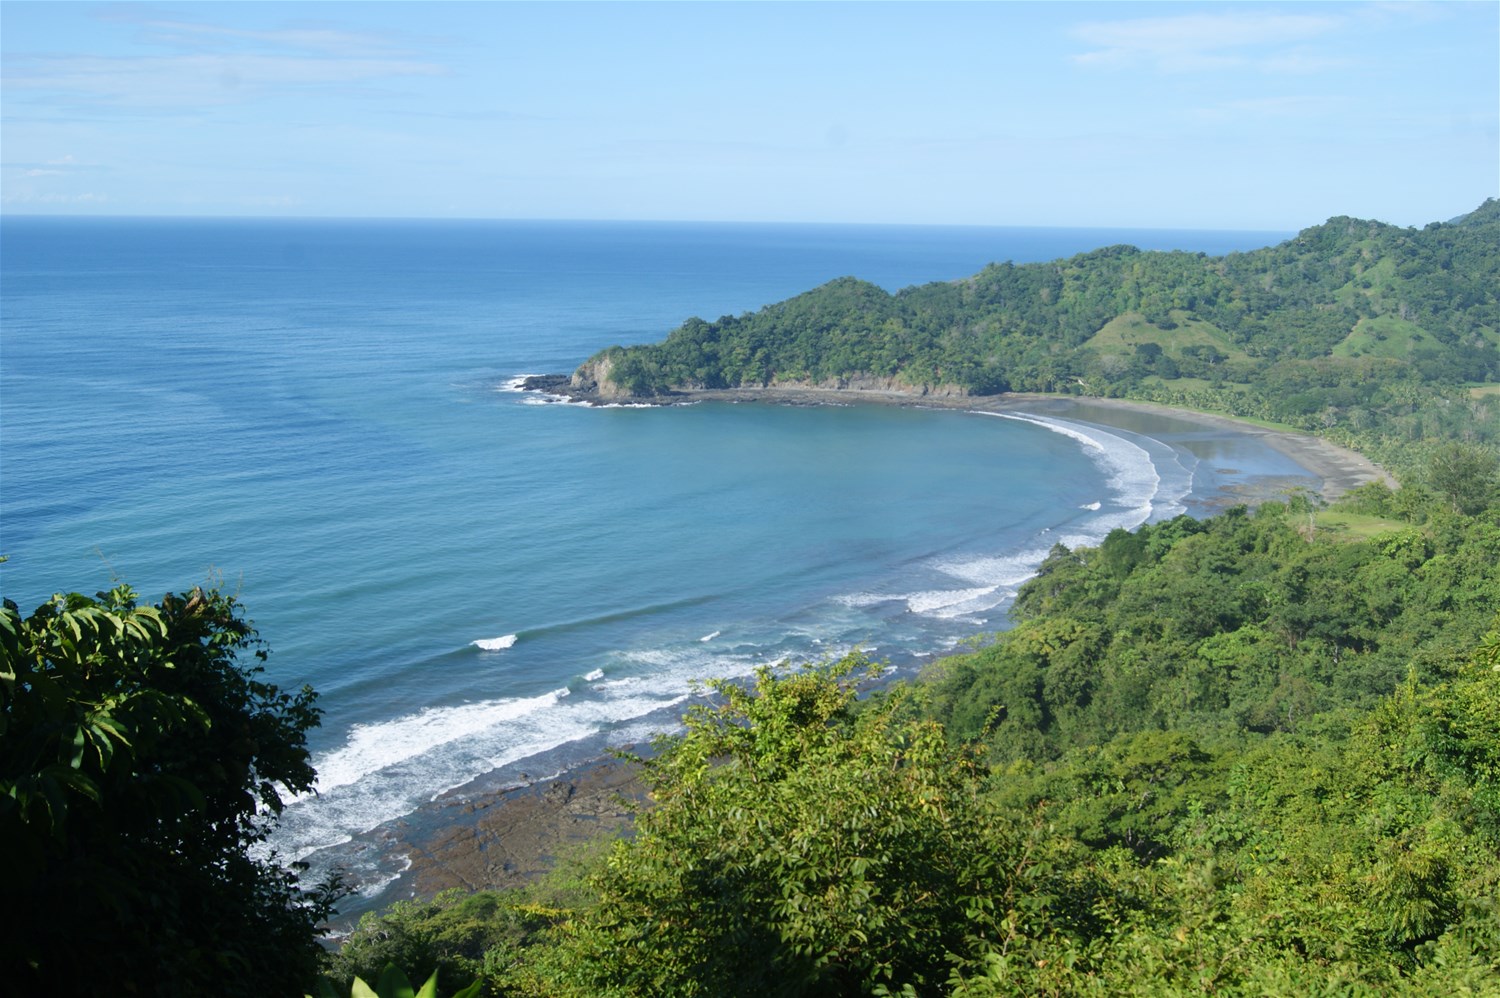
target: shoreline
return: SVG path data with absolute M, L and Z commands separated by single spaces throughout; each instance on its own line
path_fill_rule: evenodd
M 603 838 L 614 839 L 630 833 L 636 809 L 647 805 L 646 788 L 639 765 L 623 759 L 604 757 L 515 788 L 453 804 L 452 820 L 430 836 L 406 842 L 410 865 L 403 875 L 415 897 L 431 897 L 447 889 L 492 890 L 523 886 L 551 870 L 559 861 L 587 850 Z
M 429 898 L 451 888 L 473 891 L 520 887 L 539 878 L 567 858 L 602 840 L 631 835 L 636 811 L 650 806 L 647 790 L 637 766 L 615 759 L 599 758 L 519 787 L 447 803 L 448 816 L 439 829 L 425 834 L 399 834 L 394 848 L 407 854 L 410 867 L 400 876 L 399 894 L 382 899 L 382 905 L 403 897 Z M 1309 434 L 1266 428 L 1231 417 L 1136 401 L 1028 394 L 972 397 L 922 395 L 869 389 L 777 388 L 680 392 L 664 399 L 626 399 L 605 401 L 565 389 L 555 383 L 542 390 L 578 403 L 671 405 L 710 402 L 807 406 L 872 404 L 896 407 L 1042 415 L 1139 433 L 1129 417 L 1143 417 L 1175 423 L 1178 432 L 1253 438 L 1289 459 L 1323 484 L 1318 493 L 1328 502 L 1364 483 L 1380 479 L 1394 485 L 1390 475 L 1358 453 Z M 1219 507 L 1281 498 L 1286 482 L 1277 477 L 1226 495 L 1212 495 L 1199 484 L 1193 486 L 1202 505 Z M 360 912 L 335 918 L 336 930 L 347 933 Z
M 1095 415 L 1073 415 L 1079 419 L 1128 430 L 1107 418 L 1112 411 L 1172 419 L 1210 431 L 1220 431 L 1259 440 L 1322 480 L 1321 497 L 1330 503 L 1360 485 L 1379 480 L 1393 488 L 1398 485 L 1393 476 L 1360 453 L 1304 431 L 1268 428 L 1236 417 L 1133 400 L 1084 396 L 1011 393 L 989 396 L 926 394 L 869 388 L 789 387 L 785 386 L 679 390 L 668 396 L 608 399 L 572 387 L 565 375 L 528 378 L 521 390 L 552 395 L 595 406 L 624 405 L 679 405 L 705 402 L 795 405 L 872 405 L 985 412 L 1025 412 L 1069 418 L 1066 410 L 1096 410 Z M 1251 502 L 1271 497 L 1253 496 Z

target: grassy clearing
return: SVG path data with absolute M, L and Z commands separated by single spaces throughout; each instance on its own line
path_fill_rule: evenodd
M 1161 346 L 1166 354 L 1176 359 L 1181 357 L 1183 348 L 1193 346 L 1210 346 L 1232 360 L 1247 359 L 1247 354 L 1233 343 L 1228 335 L 1216 326 L 1179 310 L 1174 310 L 1171 314 L 1177 328 L 1165 330 L 1149 322 L 1139 313 L 1124 313 L 1104 325 L 1085 345 L 1102 353 L 1132 353 L 1138 344 L 1155 343 Z
M 1470 396 L 1477 399 L 1494 396 L 1500 396 L 1500 384 L 1488 384 L 1484 385 L 1476 385 L 1469 388 Z
M 1380 534 L 1408 529 L 1410 525 L 1402 521 L 1377 516 L 1353 513 L 1339 510 L 1322 510 L 1317 513 L 1315 521 L 1319 530 L 1339 539 L 1356 540 L 1365 540 Z
M 1367 356 L 1399 359 L 1407 357 L 1417 348 L 1423 346 L 1440 346 L 1436 340 L 1419 326 L 1393 316 L 1361 319 L 1350 333 L 1332 352 L 1335 357 L 1352 357 Z

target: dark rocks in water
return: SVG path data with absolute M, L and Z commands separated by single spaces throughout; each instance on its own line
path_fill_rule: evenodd
M 522 391 L 540 393 L 556 399 L 563 399 L 597 405 L 600 400 L 597 392 L 592 385 L 580 385 L 578 377 L 562 374 L 529 375 L 520 382 L 519 387 Z
M 565 395 L 570 393 L 570 376 L 563 374 L 546 374 L 529 376 L 524 379 L 520 386 L 523 391 L 536 391 L 551 394 Z
M 554 397 L 598 406 L 622 403 L 663 405 L 668 404 L 675 398 L 676 393 L 664 393 L 660 396 L 641 398 L 635 397 L 607 380 L 593 377 L 598 365 L 586 364 L 575 375 L 549 374 L 528 376 L 519 383 L 520 390 L 539 393 Z
M 589 844 L 632 834 L 637 811 L 650 806 L 648 788 L 637 765 L 612 759 L 583 766 L 550 780 L 463 805 L 436 832 L 404 842 L 410 865 L 398 882 L 398 887 L 416 897 L 430 897 L 453 887 L 472 890 L 514 888 L 535 879 L 553 867 L 559 854 L 565 855 Z

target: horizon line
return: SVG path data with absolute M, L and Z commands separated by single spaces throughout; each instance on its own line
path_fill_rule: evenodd
M 15 220 L 267 222 L 284 223 L 353 222 L 535 223 L 542 224 L 712 226 L 916 228 L 939 229 L 1010 229 L 1033 230 L 1210 232 L 1232 232 L 1281 234 L 1296 233 L 1309 226 L 1292 229 L 1273 227 L 1138 225 L 1113 224 L 1103 225 L 1061 224 L 848 221 L 631 218 L 579 218 L 500 216 L 340 215 L 185 214 L 28 212 L 0 211 L 0 222 Z

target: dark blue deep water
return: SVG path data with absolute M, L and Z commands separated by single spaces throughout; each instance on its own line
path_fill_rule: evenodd
M 1276 243 L 1275 233 L 607 223 L 5 219 L 1 228 L 3 350 L 0 354 L 0 540 L 2 593 L 28 610 L 58 589 L 93 593 L 122 578 L 151 599 L 213 579 L 240 595 L 271 648 L 270 679 L 321 691 L 326 723 L 313 737 L 322 794 L 292 804 L 276 841 L 283 854 L 349 864 L 370 891 L 401 867 L 402 857 L 380 848 L 380 827 L 447 792 L 474 793 L 576 761 L 671 724 L 697 678 L 742 676 L 761 663 L 821 658 L 859 645 L 901 669 L 1003 623 L 1007 600 L 1054 542 L 1094 542 L 1110 529 L 1194 508 L 1193 456 L 1147 427 L 1111 432 L 1082 421 L 1031 421 L 945 411 L 704 405 L 656 410 L 555 405 L 505 388 L 518 374 L 567 371 L 605 345 L 656 340 L 687 317 L 747 312 L 846 274 L 891 288 L 970 275 L 992 260 L 1045 260 L 1114 243 L 1221 253 Z M 1274 453 L 1247 443 L 1233 459 L 1239 472 L 1296 472 Z

